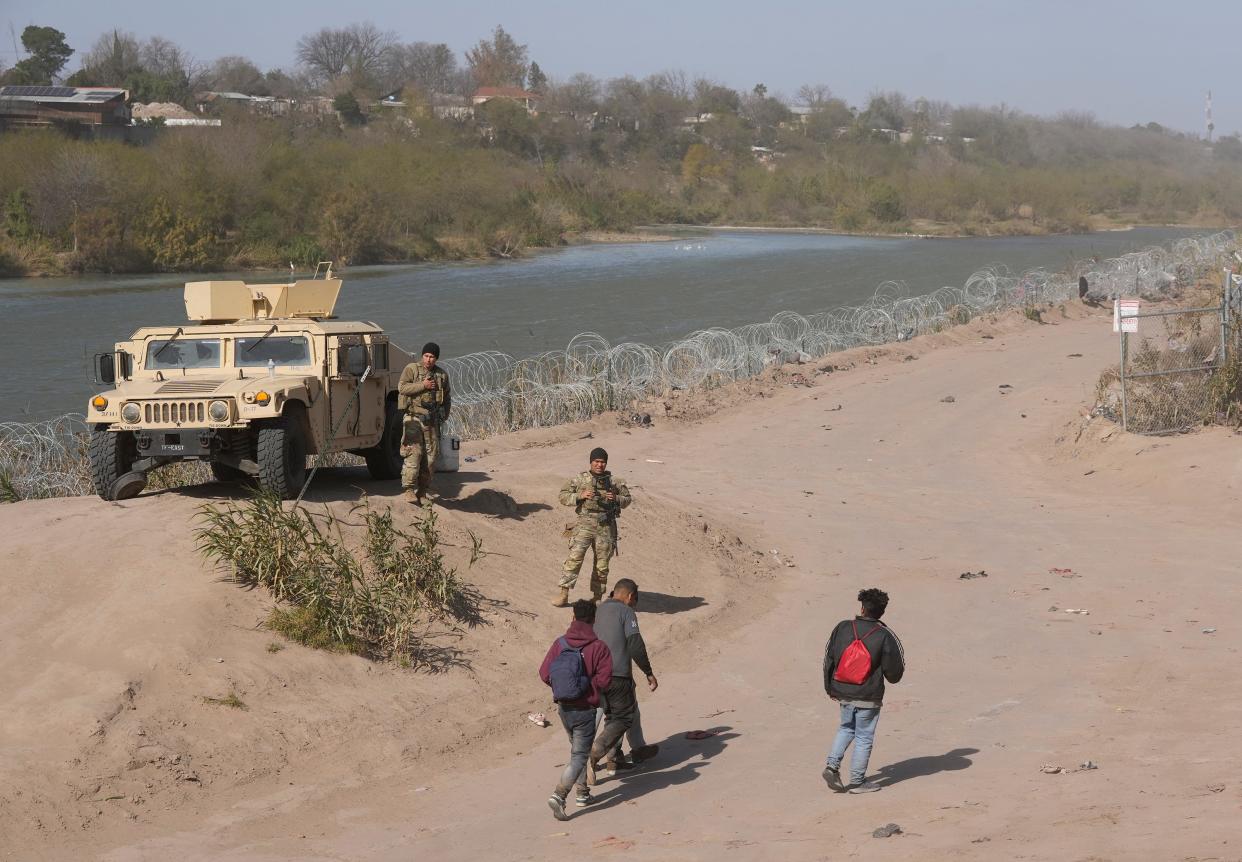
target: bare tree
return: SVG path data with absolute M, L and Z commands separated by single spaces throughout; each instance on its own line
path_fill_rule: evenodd
M 82 62 L 82 74 L 98 84 L 113 86 L 120 86 L 130 74 L 142 70 L 141 53 L 141 42 L 132 34 L 116 30 L 110 33 L 102 35 L 84 56 Z
M 527 47 L 516 42 L 501 26 L 497 26 L 491 39 L 480 40 L 475 47 L 465 54 L 472 75 L 477 86 L 524 86 L 528 69 Z
M 805 84 L 798 89 L 796 96 L 799 104 L 813 108 L 819 108 L 834 97 L 831 89 L 827 84 L 818 83 L 816 84 Z
M 300 64 L 320 83 L 330 83 L 347 74 L 360 83 L 371 83 L 380 80 L 389 53 L 396 43 L 395 35 L 387 31 L 381 31 L 372 23 L 356 23 L 341 29 L 324 28 L 315 33 L 304 36 L 297 43 L 296 55 Z
M 232 55 L 219 58 L 212 64 L 206 76 L 212 88 L 218 91 L 237 92 L 253 95 L 270 95 L 270 87 L 263 73 L 250 59 L 240 56 Z
M 600 82 L 589 74 L 577 73 L 564 83 L 549 85 L 543 105 L 549 110 L 569 113 L 580 116 L 589 114 L 597 110 L 600 96 Z
M 390 78 L 395 79 L 395 85 L 413 84 L 429 94 L 450 92 L 454 87 L 459 73 L 455 54 L 445 43 L 416 42 L 394 48 L 390 56 Z

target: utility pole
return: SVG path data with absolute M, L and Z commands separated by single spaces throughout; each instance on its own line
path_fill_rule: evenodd
M 1209 89 L 1206 96 L 1206 106 L 1205 110 L 1206 128 L 1207 143 L 1211 144 L 1214 130 L 1214 124 L 1212 114 L 1212 95 Z

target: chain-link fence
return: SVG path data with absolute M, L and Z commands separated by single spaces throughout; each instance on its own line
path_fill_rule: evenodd
M 1115 398 L 1105 400 L 1106 412 L 1113 412 L 1127 431 L 1143 434 L 1173 434 L 1213 420 L 1228 398 L 1220 372 L 1238 359 L 1239 331 L 1234 308 L 1242 292 L 1226 272 L 1219 306 L 1141 311 L 1127 318 L 1136 322 L 1138 332 L 1120 332 L 1121 360 L 1116 381 Z

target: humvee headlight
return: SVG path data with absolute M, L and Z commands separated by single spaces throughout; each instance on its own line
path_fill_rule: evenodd
M 121 410 L 121 416 L 124 422 L 131 424 L 136 424 L 141 420 L 142 412 L 139 404 L 132 402 L 125 403 Z
M 208 414 L 213 422 L 226 422 L 230 417 L 230 410 L 229 405 L 226 401 L 220 400 L 210 402 Z
M 271 400 L 271 395 L 265 391 L 261 390 L 255 394 L 255 402 L 262 406 L 266 406 Z
M 103 395 L 97 395 L 92 400 L 92 406 L 98 411 L 102 412 L 108 407 L 108 401 Z

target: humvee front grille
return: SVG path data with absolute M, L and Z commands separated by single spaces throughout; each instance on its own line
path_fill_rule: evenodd
M 195 394 L 212 392 L 226 381 L 219 379 L 197 378 L 188 378 L 184 379 L 174 380 L 165 383 L 156 390 L 156 394 Z
M 144 419 L 147 424 L 166 424 L 180 425 L 188 423 L 202 423 L 206 421 L 207 410 L 205 401 L 165 401 L 148 403 L 144 405 Z

